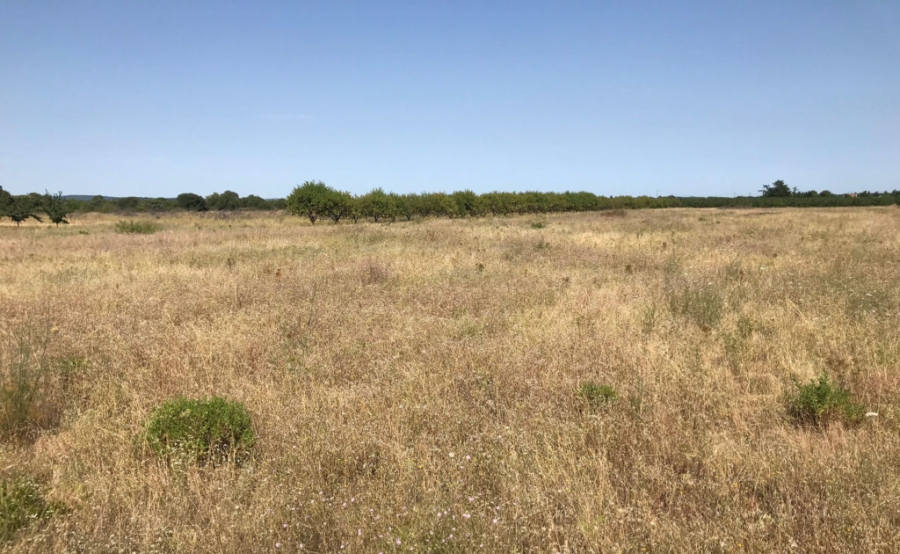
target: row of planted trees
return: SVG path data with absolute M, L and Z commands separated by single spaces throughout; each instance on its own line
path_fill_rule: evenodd
M 334 221 L 368 219 L 375 221 L 400 219 L 409 220 L 419 217 L 461 217 L 652 208 L 687 207 L 709 208 L 870 206 L 900 204 L 900 190 L 882 193 L 865 191 L 852 194 L 792 190 L 781 180 L 763 188 L 761 196 L 727 197 L 699 197 L 599 196 L 589 192 L 493 192 L 480 195 L 468 190 L 449 193 L 396 194 L 377 188 L 366 194 L 357 196 L 334 189 L 318 181 L 309 181 L 294 189 L 286 199 L 266 199 L 253 195 L 241 197 L 235 192 L 214 193 L 205 197 L 192 193 L 184 193 L 175 198 L 108 198 L 96 196 L 87 200 L 78 200 L 48 193 L 14 196 L 0 188 L 0 218 L 9 217 L 18 224 L 32 218 L 40 221 L 45 214 L 54 224 L 67 223 L 66 215 L 75 212 L 143 212 L 265 210 L 288 209 L 291 213 L 309 218 L 312 223 L 322 219 Z
M 72 212 L 70 203 L 63 196 L 61 192 L 54 194 L 47 192 L 43 195 L 32 193 L 27 195 L 13 196 L 0 187 L 0 218 L 8 217 L 15 222 L 17 227 L 26 220 L 32 219 L 43 222 L 42 215 L 46 216 L 50 221 L 58 226 L 60 223 L 67 224 L 67 215 Z
M 451 193 L 399 194 L 385 192 L 379 188 L 359 197 L 332 188 L 319 181 L 309 181 L 294 189 L 285 201 L 289 212 L 307 218 L 313 223 L 321 219 L 330 219 L 336 223 L 343 219 L 357 220 L 367 218 L 377 222 L 383 219 L 412 219 L 418 217 L 466 217 L 490 215 L 507 215 L 564 212 L 598 211 L 617 209 L 651 209 L 673 207 L 811 207 L 857 206 L 887 205 L 900 203 L 900 189 L 892 192 L 838 195 L 809 192 L 779 196 L 765 195 L 758 197 L 668 197 L 630 196 L 605 197 L 586 192 L 492 192 L 479 195 L 469 190 Z
M 399 194 L 386 192 L 379 187 L 364 195 L 356 196 L 329 187 L 321 182 L 309 181 L 295 188 L 286 200 L 286 207 L 290 213 L 308 218 L 313 224 L 322 219 L 329 219 L 336 223 L 345 218 L 356 221 L 365 217 L 374 221 L 402 219 L 409 220 L 418 217 L 473 217 L 489 215 L 505 215 L 638 208 L 660 208 L 672 206 L 674 197 L 661 198 L 624 196 L 616 197 L 597 196 L 588 192 L 521 192 L 493 192 L 479 195 L 469 190 L 450 193 Z

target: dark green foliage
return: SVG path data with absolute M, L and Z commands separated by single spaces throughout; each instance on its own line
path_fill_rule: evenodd
M 296 187 L 287 198 L 287 209 L 292 214 L 309 218 L 312 224 L 322 217 L 328 217 L 336 223 L 342 218 L 350 213 L 351 207 L 351 196 L 345 192 L 337 191 L 318 181 L 307 181 L 301 186 Z
M 20 529 L 40 520 L 45 519 L 55 514 L 65 513 L 67 510 L 64 504 L 57 502 L 47 502 L 41 494 L 37 486 L 32 480 L 24 478 L 0 481 L 0 540 L 7 541 L 13 539 L 16 532 Z
M 588 402 L 589 405 L 594 408 L 613 402 L 619 397 L 614 388 L 608 385 L 602 385 L 589 381 L 582 384 L 578 391 L 578 395 Z
M 28 219 L 33 219 L 41 223 L 42 219 L 35 213 L 40 210 L 41 196 L 33 193 L 31 195 L 19 196 L 11 196 L 6 201 L 6 206 L 3 214 L 13 220 L 17 226 Z
M 792 189 L 782 180 L 776 180 L 770 185 L 764 185 L 761 191 L 763 197 L 788 197 L 792 196 Z
M 98 195 L 93 197 L 86 203 L 85 210 L 91 212 L 108 213 L 115 210 L 116 206 L 113 202 L 107 200 L 102 196 Z
M 385 193 L 381 188 L 376 188 L 360 198 L 360 209 L 362 217 L 370 217 L 376 223 L 383 218 L 393 218 L 397 216 L 397 206 L 395 201 L 396 197 Z
M 68 224 L 67 218 L 68 214 L 72 211 L 69 202 L 63 198 L 62 191 L 52 196 L 47 190 L 45 192 L 42 209 L 54 224 L 58 227 L 60 223 Z
M 819 379 L 803 385 L 796 384 L 796 393 L 787 398 L 787 410 L 791 418 L 798 423 L 819 426 L 824 426 L 835 420 L 839 420 L 849 424 L 859 423 L 864 417 L 865 409 L 859 404 L 853 401 L 851 393 L 839 385 L 830 381 L 824 373 Z
M 163 403 L 150 416 L 145 435 L 147 444 L 153 452 L 174 462 L 188 462 L 202 465 L 208 463 L 215 465 L 230 460 L 239 463 L 248 456 L 256 438 L 252 426 L 251 416 L 242 404 L 217 397 L 206 399 L 190 399 L 179 397 Z
M 206 197 L 206 204 L 209 210 L 224 211 L 231 211 L 239 209 L 241 206 L 240 196 L 236 193 L 232 191 L 227 190 L 222 193 L 214 193 Z
M 6 216 L 8 208 L 12 202 L 12 197 L 9 192 L 5 191 L 1 185 L 0 188 L 0 218 Z
M 121 211 L 134 212 L 139 210 L 141 203 L 141 199 L 136 197 L 125 197 L 123 198 L 119 198 L 113 201 L 115 205 L 117 210 Z
M 252 210 L 269 210 L 273 208 L 266 200 L 256 195 L 251 194 L 240 200 L 240 207 Z
M 115 228 L 115 232 L 122 234 L 152 234 L 160 230 L 161 226 L 157 223 L 150 221 L 123 220 L 116 223 Z
M 208 208 L 206 201 L 202 196 L 194 193 L 182 193 L 176 198 L 176 202 L 179 207 L 187 211 L 197 211 L 199 212 L 206 211 Z

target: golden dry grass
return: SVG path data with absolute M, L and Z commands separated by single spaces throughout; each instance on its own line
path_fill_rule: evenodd
M 0 344 L 32 331 L 48 338 L 54 373 L 43 383 L 43 409 L 60 412 L 27 440 L 6 440 L 0 448 L 2 473 L 36 475 L 50 499 L 64 501 L 72 511 L 24 530 L 2 548 L 20 552 L 664 552 L 669 551 L 890 552 L 900 543 L 900 209 L 630 211 L 617 217 L 589 214 L 311 226 L 297 218 L 276 215 L 164 216 L 153 235 L 116 235 L 116 216 L 78 216 L 68 228 L 0 225 Z M 255 460 L 244 465 L 174 471 L 134 447 L 148 415 L 158 403 L 177 395 L 220 395 L 247 405 L 259 436 Z M 824 372 L 847 387 L 867 409 L 879 413 L 856 426 L 799 426 L 786 417 L 785 394 Z M 620 399 L 594 409 L 575 393 L 586 380 L 614 386 Z

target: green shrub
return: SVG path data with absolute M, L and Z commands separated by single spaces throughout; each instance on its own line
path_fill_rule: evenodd
M 849 391 L 830 381 L 824 373 L 819 379 L 803 385 L 798 384 L 796 393 L 787 398 L 788 412 L 792 419 L 798 423 L 819 426 L 824 426 L 834 420 L 842 420 L 846 423 L 853 424 L 860 422 L 864 418 L 865 408 L 853 401 Z
M 591 407 L 595 408 L 615 401 L 619 397 L 614 388 L 608 385 L 599 385 L 591 380 L 582 384 L 578 392 L 579 396 L 585 399 Z
M 55 502 L 49 503 L 44 499 L 35 483 L 28 479 L 20 478 L 11 481 L 7 480 L 0 481 L 0 540 L 7 541 L 12 539 L 16 531 L 34 522 L 51 516 L 57 513 L 65 513 L 66 507 L 61 503 Z
M 542 229 L 546 227 L 546 224 L 543 222 L 535 222 L 531 223 L 531 228 L 536 229 Z
M 150 416 L 146 432 L 146 441 L 151 450 L 175 463 L 217 464 L 230 460 L 240 463 L 247 457 L 255 442 L 255 438 L 250 415 L 242 404 L 217 397 L 206 399 L 190 399 L 179 397 L 168 401 L 156 408 Z
M 115 232 L 123 234 L 153 234 L 161 229 L 161 225 L 152 221 L 147 221 L 123 220 L 116 223 L 115 228 Z

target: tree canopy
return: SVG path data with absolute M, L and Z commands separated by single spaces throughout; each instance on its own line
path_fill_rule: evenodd
M 788 197 L 792 196 L 792 189 L 782 180 L 776 180 L 770 185 L 764 185 L 761 191 L 763 197 Z

